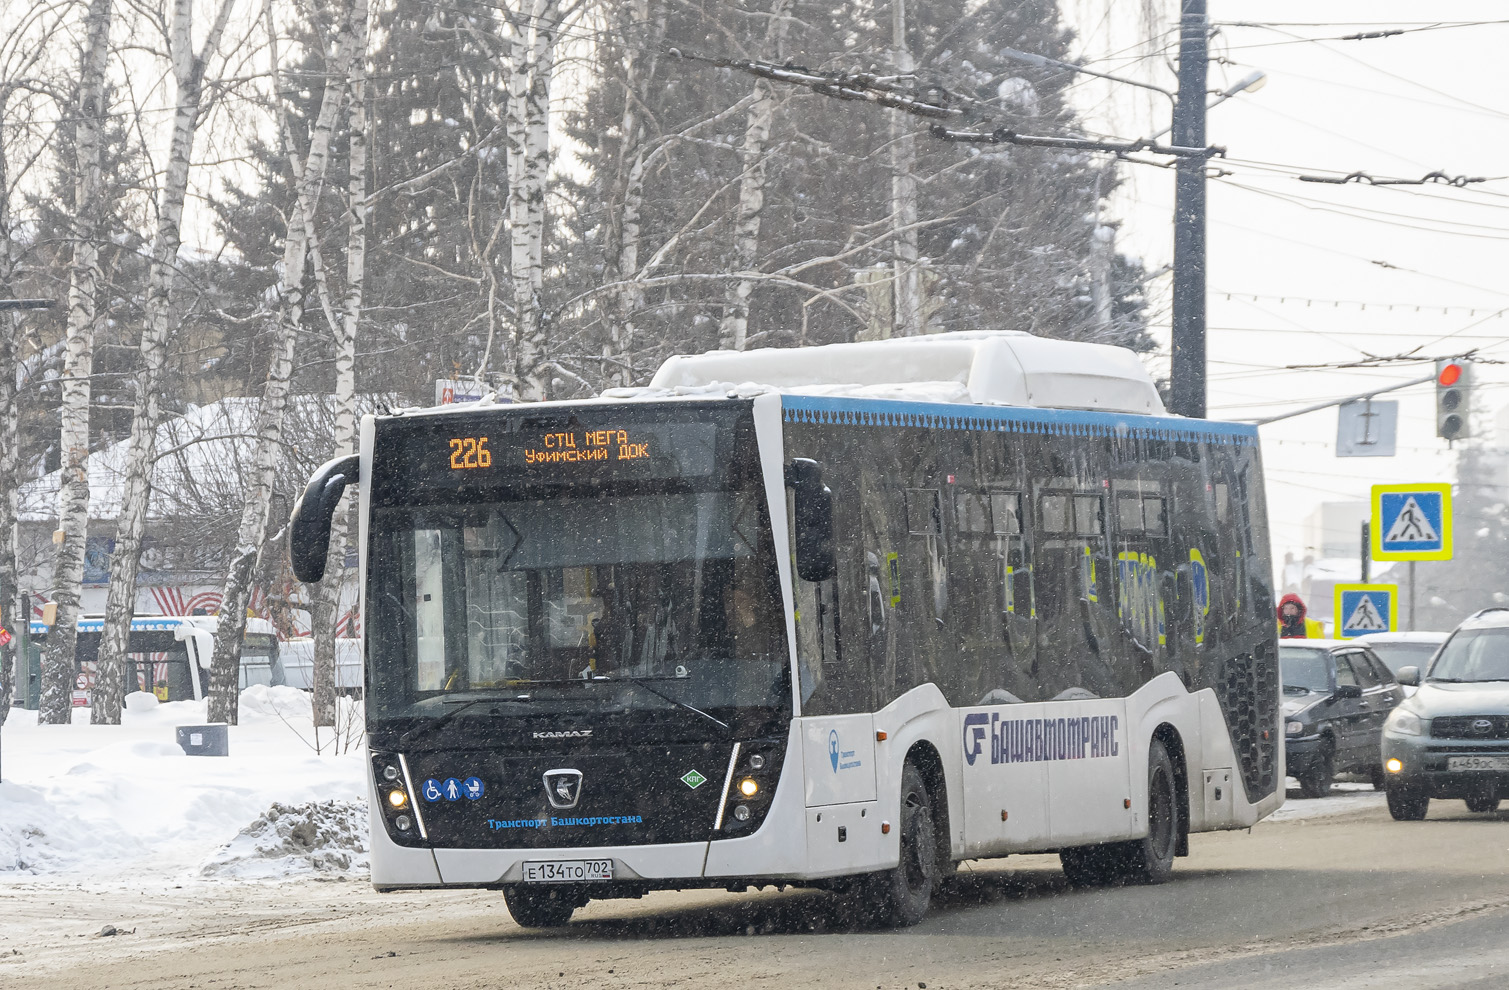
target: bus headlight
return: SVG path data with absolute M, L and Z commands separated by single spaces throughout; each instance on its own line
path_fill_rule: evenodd
M 1401 761 L 1396 758 L 1390 758 L 1385 765 L 1387 772 L 1395 774 L 1402 772 L 1403 766 Z
M 389 792 L 388 797 L 388 801 L 391 807 L 395 809 L 402 809 L 408 804 L 408 798 L 406 792 L 401 789 L 396 789 Z
M 740 793 L 747 798 L 752 798 L 758 793 L 760 788 L 758 783 L 754 778 L 746 777 L 738 785 Z
M 399 815 L 395 820 L 394 824 L 397 829 L 403 832 L 409 831 L 412 827 L 412 821 L 408 815 Z

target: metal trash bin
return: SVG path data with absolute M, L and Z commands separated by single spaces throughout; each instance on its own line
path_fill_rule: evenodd
M 223 724 L 176 726 L 177 742 L 187 756 L 228 756 L 228 726 Z

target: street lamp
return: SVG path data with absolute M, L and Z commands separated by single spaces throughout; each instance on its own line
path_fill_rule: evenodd
M 1205 106 L 1207 112 L 1229 99 L 1243 92 L 1256 92 L 1265 86 L 1268 80 L 1267 74 L 1260 70 L 1255 70 L 1219 94 Z M 1171 124 L 1152 136 L 1150 140 L 1154 141 L 1170 133 L 1173 128 Z

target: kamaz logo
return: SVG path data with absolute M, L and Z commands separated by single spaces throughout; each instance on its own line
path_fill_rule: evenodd
M 542 740 L 557 739 L 583 739 L 591 737 L 593 729 L 581 730 L 534 731 L 531 738 Z

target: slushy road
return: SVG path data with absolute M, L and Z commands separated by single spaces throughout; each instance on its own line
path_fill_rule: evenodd
M 0 884 L 0 985 L 34 988 L 541 988 L 660 987 L 1047 988 L 1091 987 L 1162 988 L 1480 988 L 1509 986 L 1509 811 L 1473 816 L 1458 802 L 1436 802 L 1425 823 L 1395 823 L 1376 801 L 1339 815 L 1268 822 L 1246 832 L 1196 836 L 1170 883 L 1157 887 L 1080 890 L 1066 886 L 1055 857 L 1019 857 L 966 864 L 919 927 L 898 931 L 859 930 L 835 915 L 835 900 L 814 891 L 660 893 L 638 900 L 592 903 L 563 931 L 524 931 L 510 921 L 498 893 L 486 892 L 377 894 L 355 882 L 256 883 L 192 881 L 150 889 L 49 882 Z M 109 938 L 96 934 L 107 921 L 129 933 Z

